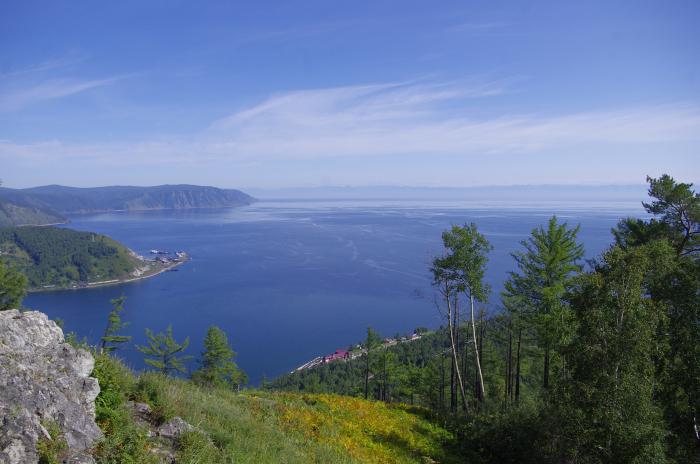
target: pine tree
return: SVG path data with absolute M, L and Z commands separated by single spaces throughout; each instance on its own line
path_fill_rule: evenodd
M 530 238 L 521 242 L 526 251 L 512 254 L 518 268 L 518 272 L 511 272 L 509 280 L 505 284 L 504 298 L 507 307 L 520 312 L 526 318 L 534 323 L 540 345 L 543 351 L 543 388 L 548 389 L 550 385 L 550 378 L 552 351 L 556 353 L 562 344 L 571 333 L 572 325 L 572 315 L 563 298 L 573 282 L 576 274 L 581 271 L 581 266 L 577 263 L 584 255 L 583 246 L 577 243 L 576 238 L 580 227 L 569 229 L 566 223 L 559 224 L 555 215 L 548 222 L 547 229 L 540 227 L 533 230 Z
M 676 183 L 674 179 L 666 174 L 657 179 L 646 177 L 649 184 L 649 196 L 653 198 L 651 202 L 643 204 L 646 211 L 660 217 L 660 221 L 667 225 L 672 232 L 671 241 L 679 256 L 700 252 L 700 193 L 695 193 L 692 189 L 693 184 Z
M 236 353 L 230 348 L 226 333 L 217 326 L 211 326 L 208 330 L 204 342 L 205 349 L 201 356 L 200 363 L 201 367 L 191 375 L 193 380 L 201 384 L 212 386 L 226 387 L 238 390 L 242 384 L 247 381 L 247 375 L 241 370 L 240 370 L 235 362 Z
M 131 336 L 118 335 L 117 333 L 129 325 L 126 323 L 122 322 L 119 313 L 124 310 L 123 305 L 126 299 L 124 296 L 109 301 L 113 307 L 112 311 L 108 314 L 108 324 L 105 330 L 104 334 L 101 338 L 101 350 L 104 352 L 108 352 L 115 351 L 122 344 L 132 340 Z
M 189 345 L 189 336 L 181 343 L 177 343 L 173 336 L 172 326 L 168 325 L 165 335 L 161 332 L 154 334 L 150 329 L 146 329 L 147 342 L 148 346 L 136 346 L 137 350 L 150 357 L 145 359 L 145 363 L 161 371 L 161 373 L 168 375 L 173 372 L 178 372 L 182 373 L 187 372 L 184 363 L 192 358 L 190 356 L 178 356 L 178 354 L 183 352 Z

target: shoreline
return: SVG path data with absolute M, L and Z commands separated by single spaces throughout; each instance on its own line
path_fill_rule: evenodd
M 47 288 L 36 288 L 28 289 L 26 293 L 40 293 L 56 291 L 65 291 L 69 290 L 76 291 L 109 286 L 114 286 L 144 280 L 161 274 L 189 261 L 191 259 L 187 258 L 187 259 L 172 263 L 152 273 L 139 276 L 122 279 L 114 279 L 105 281 L 91 282 L 84 286 L 78 286 L 74 287 L 70 286 L 59 286 Z

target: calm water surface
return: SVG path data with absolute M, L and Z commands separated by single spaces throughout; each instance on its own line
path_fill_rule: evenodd
M 160 331 L 172 324 L 176 338 L 191 337 L 190 354 L 198 356 L 207 327 L 214 324 L 226 330 L 239 362 L 255 383 L 290 370 L 309 359 L 363 339 L 368 324 L 386 336 L 409 332 L 419 326 L 436 327 L 441 323 L 434 305 L 428 269 L 432 257 L 440 252 L 440 233 L 452 224 L 475 222 L 494 246 L 486 277 L 497 293 L 513 264 L 509 253 L 518 249 L 518 243 L 553 213 L 572 224 L 581 224 L 580 236 L 589 258 L 599 254 L 611 241 L 610 230 L 622 216 L 642 214 L 637 205 L 604 205 L 590 206 L 552 203 L 535 208 L 526 205 L 472 204 L 461 202 L 376 201 L 349 202 L 337 201 L 276 202 L 268 201 L 237 209 L 98 214 L 72 217 L 68 228 L 105 233 L 144 255 L 152 248 L 187 251 L 192 259 L 177 270 L 148 279 L 119 286 L 81 290 L 31 294 L 24 305 L 64 320 L 66 329 L 95 342 L 103 332 L 110 300 L 123 294 L 128 298 L 123 318 L 130 323 L 127 331 L 138 345 L 144 343 L 144 328 Z M 133 368 L 143 368 L 142 356 L 131 345 L 119 353 Z

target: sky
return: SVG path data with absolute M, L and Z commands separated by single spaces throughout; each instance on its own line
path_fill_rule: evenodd
M 25 0 L 0 2 L 0 178 L 8 188 L 53 184 L 80 186 L 186 183 L 242 188 L 276 188 L 330 186 L 396 186 L 455 187 L 536 184 L 641 184 L 647 176 L 668 173 L 682 181 L 700 181 L 700 1 L 458 1 L 248 2 L 124 1 L 114 2 Z

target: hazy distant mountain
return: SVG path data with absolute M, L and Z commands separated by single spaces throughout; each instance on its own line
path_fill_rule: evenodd
M 88 188 L 80 188 L 51 185 L 24 189 L 0 188 L 0 205 L 5 205 L 4 210 L 14 211 L 14 215 L 6 214 L 6 225 L 25 224 L 42 224 L 60 221 L 63 214 L 111 211 L 127 211 L 232 207 L 250 204 L 255 199 L 239 190 L 189 185 L 166 185 L 150 187 L 119 186 Z M 30 221 L 20 219 L 24 217 L 31 217 Z M 42 213 L 48 216 L 42 217 Z
M 270 189 L 250 189 L 251 193 L 261 199 L 375 199 L 448 200 L 521 202 L 526 201 L 576 201 L 581 202 L 628 201 L 640 202 L 646 195 L 646 185 L 603 185 L 599 186 L 581 185 L 514 185 L 508 186 L 459 187 L 400 187 L 386 186 L 364 187 L 321 187 Z
M 39 208 L 28 206 L 19 205 L 14 203 L 4 201 L 0 201 L 0 227 L 20 225 L 39 225 L 65 222 L 65 218 L 59 214 L 51 211 L 47 211 Z

